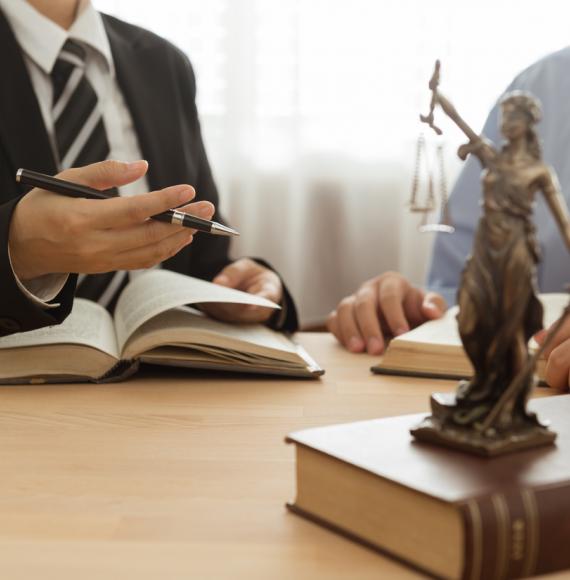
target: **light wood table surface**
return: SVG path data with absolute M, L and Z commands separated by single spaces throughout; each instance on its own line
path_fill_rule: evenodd
M 327 334 L 300 334 L 299 339 L 328 372 L 319 382 L 185 373 L 178 371 L 156 372 L 122 383 L 107 385 L 53 385 L 0 387 L 0 576 L 1 580 L 178 579 L 404 579 L 421 577 L 410 569 L 287 512 L 283 504 L 294 496 L 294 448 L 282 442 L 287 433 L 307 427 L 379 417 L 428 411 L 429 392 L 453 390 L 454 382 L 373 376 L 368 371 L 375 358 L 346 353 Z

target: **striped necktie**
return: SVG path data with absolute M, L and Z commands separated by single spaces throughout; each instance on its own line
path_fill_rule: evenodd
M 73 167 L 78 167 L 104 160 L 109 156 L 110 148 L 97 96 L 85 73 L 85 65 L 86 51 L 79 43 L 68 39 L 62 49 L 51 74 L 53 89 L 52 114 L 54 125 L 54 133 L 61 170 Z M 127 280 L 127 272 L 110 272 L 100 274 L 79 276 L 76 295 L 96 301 L 109 308 L 113 307 L 120 290 Z
M 61 51 L 51 74 L 53 86 L 52 114 L 54 122 L 54 132 L 61 170 L 85 165 L 107 159 L 110 149 L 96 93 L 85 75 L 85 49 L 73 40 L 67 40 Z

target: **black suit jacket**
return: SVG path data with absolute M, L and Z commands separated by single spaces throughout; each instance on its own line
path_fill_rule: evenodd
M 189 60 L 181 51 L 157 35 L 109 16 L 102 15 L 111 46 L 118 82 L 132 116 L 143 157 L 149 161 L 148 182 L 152 190 L 179 183 L 190 183 L 197 191 L 196 200 L 208 200 L 218 207 L 218 196 L 203 144 L 195 101 L 196 87 L 194 74 Z M 63 290 L 53 301 L 61 305 L 57 308 L 46 310 L 37 306 L 24 296 L 16 284 L 8 259 L 7 249 L 9 222 L 18 199 L 25 192 L 15 181 L 15 173 L 20 166 L 51 174 L 58 173 L 41 113 L 25 64 L 21 50 L 6 19 L 0 10 L 0 77 L 3 81 L 0 91 L 0 239 L 0 335 L 27 330 L 61 322 L 71 309 L 77 276 L 71 276 Z M 228 255 L 229 239 L 221 236 L 197 235 L 192 244 L 164 263 L 164 268 L 210 280 L 231 261 Z M 285 290 L 286 319 L 281 328 L 291 331 L 297 329 L 297 318 L 294 305 L 289 293 Z M 218 212 L 216 221 L 223 221 Z

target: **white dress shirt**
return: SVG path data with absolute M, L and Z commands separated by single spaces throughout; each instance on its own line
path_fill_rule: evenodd
M 541 101 L 543 109 L 543 120 L 536 126 L 542 141 L 544 161 L 553 167 L 558 176 L 562 193 L 568 205 L 570 199 L 570 46 L 542 59 L 518 75 L 506 91 L 527 90 Z M 428 281 L 429 289 L 443 294 L 450 305 L 454 305 L 461 272 L 471 251 L 475 231 L 481 212 L 481 165 L 476 157 L 470 156 L 453 189 L 449 203 L 451 217 L 456 230 L 453 234 L 438 234 L 435 241 Z M 538 267 L 538 284 L 541 292 L 564 292 L 566 284 L 570 283 L 570 253 L 542 194 L 538 192 L 534 215 L 542 259 Z M 499 104 L 492 109 L 483 129 L 483 134 L 499 147 L 502 140 L 499 129 Z
M 37 11 L 25 0 L 0 0 L 0 8 L 4 13 L 23 52 L 24 58 L 39 105 L 55 158 L 58 159 L 52 112 L 52 83 L 50 75 L 62 48 L 68 38 L 79 42 L 86 50 L 85 74 L 98 97 L 98 105 L 101 110 L 110 148 L 109 158 L 125 161 L 138 160 L 142 157 L 133 121 L 117 82 L 110 45 L 101 16 L 94 8 L 89 0 L 80 0 L 77 18 L 67 31 Z M 22 283 L 16 278 L 22 291 L 31 299 L 45 307 L 57 306 L 46 303 L 59 293 L 66 281 L 67 275 L 53 274 Z M 120 195 L 132 195 L 148 191 L 147 181 L 144 177 L 133 183 L 119 188 Z

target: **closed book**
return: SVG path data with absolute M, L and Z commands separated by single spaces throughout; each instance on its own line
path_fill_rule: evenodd
M 288 505 L 292 511 L 335 531 L 399 559 L 437 578 L 480 580 L 521 578 L 570 568 L 570 394 L 534 399 L 529 406 L 559 434 L 555 445 L 493 458 L 480 457 L 413 440 L 409 432 L 425 415 L 411 415 L 309 429 L 288 435 L 287 441 L 296 445 L 297 492 L 295 501 Z
M 377 374 L 415 376 L 431 378 L 463 379 L 472 377 L 473 368 L 463 349 L 458 330 L 457 319 L 458 307 L 452 307 L 441 318 L 427 322 L 391 340 L 381 360 L 370 369 Z M 548 327 L 556 321 L 562 313 L 569 300 L 568 294 L 560 293 L 548 293 L 539 295 L 544 311 L 544 326 Z M 545 361 L 539 358 L 536 370 L 537 377 L 542 381 L 544 380 Z M 530 345 L 531 350 L 537 348 L 536 342 L 531 338 Z

